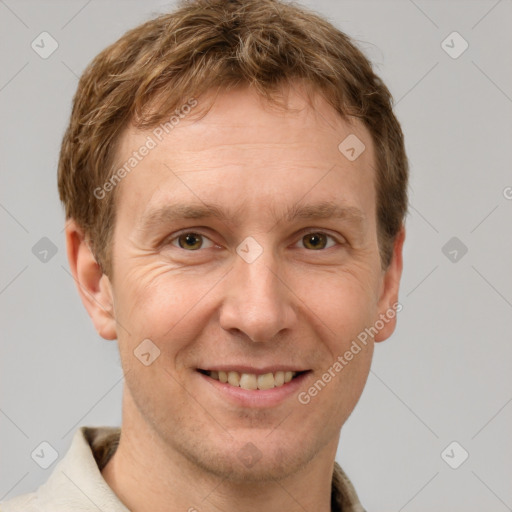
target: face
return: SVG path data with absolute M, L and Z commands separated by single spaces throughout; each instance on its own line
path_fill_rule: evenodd
M 382 271 L 377 238 L 374 156 L 370 135 L 360 123 L 346 123 L 318 96 L 311 107 L 299 92 L 289 92 L 289 103 L 297 112 L 274 110 L 248 88 L 218 95 L 212 110 L 202 120 L 184 119 L 159 142 L 151 129 L 144 133 L 131 128 L 123 135 L 117 161 L 124 162 L 151 137 L 158 143 L 118 185 L 112 251 L 113 275 L 101 280 L 109 290 L 114 320 L 99 320 L 101 312 L 90 313 L 101 335 L 118 340 L 129 400 L 124 401 L 133 422 L 144 421 L 167 450 L 216 475 L 248 479 L 282 478 L 323 454 L 334 458 L 340 430 L 357 403 L 366 382 L 375 342 L 387 338 L 395 326 L 392 318 L 357 351 L 352 343 L 395 304 L 401 267 L 400 246 L 388 271 Z M 337 147 L 351 133 L 366 145 L 359 157 L 351 162 Z

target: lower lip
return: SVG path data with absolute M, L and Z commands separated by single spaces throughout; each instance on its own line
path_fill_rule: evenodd
M 291 396 L 296 395 L 303 384 L 304 380 L 310 375 L 310 370 L 299 375 L 284 385 L 266 390 L 249 390 L 242 388 L 233 386 L 227 383 L 223 383 L 204 374 L 196 372 L 225 399 L 238 406 L 250 408 L 269 408 L 277 406 Z

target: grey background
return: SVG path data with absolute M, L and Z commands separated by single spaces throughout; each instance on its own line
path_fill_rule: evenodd
M 337 458 L 354 483 L 364 506 L 370 511 L 498 511 L 512 510 L 512 270 L 512 194 L 512 82 L 512 1 L 309 1 L 302 3 L 314 8 L 358 41 L 396 97 L 396 111 L 404 129 L 411 166 L 410 211 L 400 300 L 404 306 L 393 338 L 376 346 L 374 363 L 362 399 L 344 427 Z M 49 442 L 62 457 L 65 453 L 79 425 L 120 425 L 122 377 L 116 343 L 99 339 L 79 299 L 67 265 L 63 232 L 64 220 L 56 189 L 56 167 L 59 148 L 79 74 L 101 49 L 141 22 L 174 5 L 157 1 L 30 1 L 0 0 L 1 73 L 0 78 L 0 154 L 1 168 L 0 217 L 2 237 L 0 291 L 2 350 L 0 361 L 0 500 L 32 490 L 47 479 L 54 466 L 44 470 L 29 455 L 43 441 Z M 48 59 L 42 59 L 30 46 L 42 31 L 50 32 L 60 46 Z M 457 60 L 449 56 L 440 44 L 452 31 L 458 31 L 470 46 Z M 440 454 L 454 440 L 469 452 L 469 458 L 457 469 L 450 468 Z M 454 235 L 467 247 L 468 252 L 454 263 L 441 250 Z M 56 254 L 43 263 L 31 250 L 45 236 L 56 246 Z M 453 462 L 459 457 L 457 450 L 449 453 Z

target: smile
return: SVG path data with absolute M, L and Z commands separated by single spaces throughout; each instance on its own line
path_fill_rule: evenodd
M 221 382 L 230 384 L 231 386 L 238 387 L 249 390 L 266 390 L 282 386 L 286 383 L 290 382 L 299 372 L 285 371 L 279 371 L 266 373 L 258 375 L 251 373 L 243 373 L 235 371 L 205 371 L 204 373 L 213 379 Z
M 199 369 L 199 372 L 209 377 L 214 380 L 236 387 L 248 390 L 267 390 L 283 386 L 304 372 L 290 371 L 282 371 L 270 372 L 259 374 L 234 371 L 225 371 L 205 370 Z
M 224 403 L 228 403 L 237 407 L 256 409 L 265 409 L 277 407 L 292 399 L 305 386 L 305 380 L 310 378 L 313 370 L 305 370 L 299 366 L 277 366 L 257 367 L 246 365 L 228 364 L 208 369 L 196 367 L 196 373 L 207 386 L 203 390 L 208 393 L 212 392 L 212 400 L 220 400 Z

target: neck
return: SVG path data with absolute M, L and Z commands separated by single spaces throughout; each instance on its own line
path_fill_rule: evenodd
M 196 512 L 206 510 L 214 512 L 247 512 L 261 509 L 267 512 L 301 512 L 308 510 L 327 512 L 331 511 L 331 486 L 336 446 L 328 446 L 311 461 L 297 472 L 282 479 L 256 482 L 233 481 L 228 478 L 223 479 L 202 469 L 162 442 L 159 436 L 144 422 L 133 422 L 134 418 L 124 417 L 119 447 L 102 471 L 102 476 L 122 502 L 133 512 L 151 510 L 155 512 L 183 511 Z

